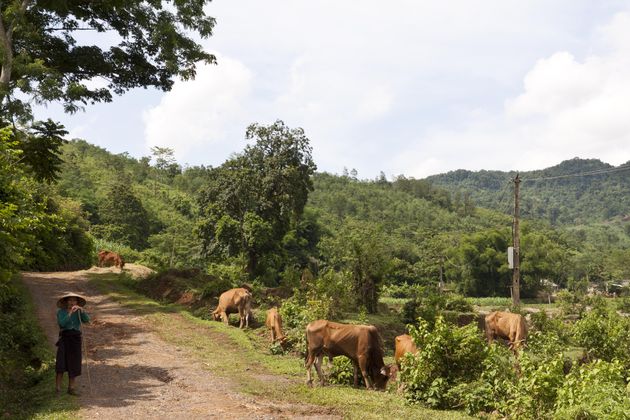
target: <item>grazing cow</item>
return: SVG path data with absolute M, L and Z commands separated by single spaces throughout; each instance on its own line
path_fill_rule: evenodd
M 307 372 L 307 385 L 312 386 L 311 368 L 314 363 L 322 386 L 324 385 L 324 379 L 321 368 L 322 360 L 325 355 L 331 358 L 342 355 L 351 359 L 354 367 L 354 386 L 358 387 L 358 370 L 360 370 L 367 388 L 385 389 L 390 373 L 390 366 L 385 366 L 383 359 L 383 352 L 382 341 L 375 326 L 342 324 L 325 320 L 317 320 L 308 324 L 306 328 L 307 352 L 305 365 Z
M 229 314 L 238 313 L 240 319 L 239 328 L 243 328 L 244 324 L 247 328 L 249 326 L 249 322 L 251 307 L 252 295 L 246 288 L 236 288 L 226 291 L 220 295 L 219 302 L 217 307 L 212 314 L 215 321 L 219 321 L 221 320 L 226 324 L 228 324 L 229 318 Z
M 101 267 L 113 265 L 120 268 L 122 270 L 124 266 L 125 262 L 124 260 L 118 253 L 106 250 L 102 250 L 98 252 L 98 266 Z
M 390 376 L 390 380 L 398 380 L 397 375 L 401 368 L 401 363 L 406 353 L 416 354 L 418 350 L 411 336 L 406 334 L 396 336 L 395 341 L 395 365 L 392 366 Z M 402 383 L 399 383 L 398 390 L 400 391 L 402 388 Z
M 485 331 L 488 342 L 492 343 L 493 339 L 497 337 L 507 339 L 511 350 L 516 353 L 519 347 L 523 345 L 527 337 L 527 326 L 523 315 L 507 312 L 493 311 L 485 317 Z
M 282 344 L 286 338 L 283 333 L 282 326 L 282 320 L 278 311 L 277 307 L 273 307 L 267 311 L 265 324 L 271 333 L 271 342 L 280 341 Z

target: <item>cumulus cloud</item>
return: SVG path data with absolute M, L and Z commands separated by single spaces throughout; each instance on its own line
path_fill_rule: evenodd
M 195 80 L 176 82 L 172 90 L 163 96 L 158 105 L 144 112 L 143 119 L 145 126 L 145 142 L 148 150 L 151 146 L 174 147 L 178 160 L 186 161 L 196 154 L 201 154 L 206 157 L 208 163 L 216 164 L 236 149 L 230 143 L 232 133 L 231 128 L 235 125 L 240 126 L 240 139 L 245 128 L 240 125 L 243 111 L 247 106 L 246 102 L 252 88 L 253 73 L 242 63 L 229 57 L 219 56 L 221 66 L 204 65 L 199 67 Z
M 597 158 L 616 165 L 630 161 L 630 109 L 628 103 L 630 89 L 630 14 L 623 12 L 614 16 L 610 22 L 597 29 L 599 50 L 579 59 L 568 51 L 559 51 L 537 61 L 524 77 L 522 92 L 506 100 L 500 113 L 469 113 L 464 126 L 455 130 L 438 126 L 428 130 L 417 141 L 417 145 L 413 152 L 401 153 L 395 163 L 409 169 L 409 173 L 422 177 L 436 172 L 435 162 L 442 162 L 444 171 L 460 168 L 475 169 L 531 170 L 550 166 L 572 157 Z M 409 156 L 415 155 L 431 156 L 416 163 Z

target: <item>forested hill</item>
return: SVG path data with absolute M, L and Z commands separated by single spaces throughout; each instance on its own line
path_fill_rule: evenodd
M 541 170 L 520 172 L 521 184 L 521 213 L 523 217 L 544 219 L 555 225 L 578 224 L 604 221 L 623 217 L 630 214 L 630 161 L 616 167 L 596 159 L 583 159 L 575 158 L 563 162 L 555 166 Z M 435 186 L 453 192 L 469 192 L 476 205 L 504 212 L 511 211 L 513 189 L 511 181 L 517 172 L 490 171 L 486 170 L 476 171 L 458 170 L 425 178 Z

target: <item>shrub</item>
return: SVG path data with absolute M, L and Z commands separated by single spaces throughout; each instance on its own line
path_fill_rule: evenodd
M 442 317 L 437 316 L 433 329 L 430 328 L 429 322 L 422 318 L 418 319 L 418 327 L 410 326 L 409 331 L 415 342 L 421 350 L 417 355 L 407 357 L 409 362 L 403 364 L 401 371 L 401 379 L 405 384 L 405 396 L 408 401 L 414 403 L 419 403 L 436 408 L 448 408 L 452 395 L 448 394 L 450 390 L 458 385 L 476 380 L 481 375 L 482 363 L 486 354 L 486 344 L 481 338 L 475 325 L 457 327 L 446 323 Z
M 625 296 L 627 297 L 618 298 L 616 304 L 618 310 L 622 312 L 627 314 L 630 313 L 630 297 Z
M 581 317 L 586 310 L 588 304 L 588 300 L 586 296 L 580 293 L 573 293 L 567 290 L 562 290 L 557 293 L 557 301 L 559 305 L 561 313 L 565 316 L 576 316 Z
M 559 390 L 554 417 L 558 419 L 597 419 L 601 418 L 618 419 L 627 419 L 630 412 L 630 393 L 626 388 L 625 376 L 627 372 L 622 364 L 617 361 L 609 362 L 597 360 L 588 364 L 574 367 L 568 375 Z
M 599 358 L 604 360 L 610 362 L 614 359 L 618 359 L 628 368 L 630 368 L 630 319 L 619 315 L 614 312 L 593 311 L 587 313 L 584 318 L 576 322 L 573 328 L 573 335 L 578 345 L 585 347 L 590 358 Z
M 553 412 L 557 397 L 558 390 L 564 380 L 564 359 L 562 354 L 548 355 L 544 361 L 533 357 L 524 351 L 519 358 L 520 375 L 514 385 L 510 386 L 509 382 L 504 383 L 509 391 L 508 398 L 503 402 L 499 404 L 499 411 L 508 417 L 522 419 L 533 419 L 548 418 Z
M 335 384 L 353 386 L 354 384 L 354 367 L 352 362 L 348 357 L 343 356 L 333 358 L 332 365 L 328 377 L 328 382 Z M 365 386 L 362 375 L 359 371 L 358 374 L 358 386 Z

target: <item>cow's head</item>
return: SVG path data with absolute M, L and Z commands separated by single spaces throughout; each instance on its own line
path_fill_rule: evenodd
M 385 389 L 390 378 L 392 374 L 393 369 L 392 365 L 384 365 L 380 370 L 373 379 L 375 389 L 381 390 Z
M 214 321 L 221 321 L 221 314 L 216 312 L 213 312 L 212 315 Z

